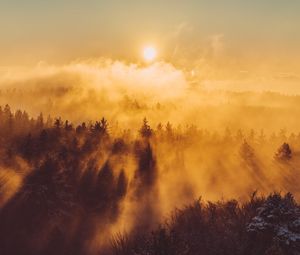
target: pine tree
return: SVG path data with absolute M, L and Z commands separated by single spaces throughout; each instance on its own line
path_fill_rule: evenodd
M 290 147 L 288 143 L 283 143 L 279 148 L 276 153 L 275 155 L 275 159 L 281 161 L 287 161 L 291 159 L 292 157 L 292 149 L 291 151 Z
M 151 137 L 153 132 L 146 118 L 143 119 L 143 124 L 139 131 L 140 135 L 144 138 L 149 138 Z

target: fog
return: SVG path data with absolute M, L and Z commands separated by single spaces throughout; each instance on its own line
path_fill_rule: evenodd
M 244 202 L 255 190 L 264 195 L 274 191 L 291 191 L 299 199 L 299 160 L 300 150 L 299 121 L 296 117 L 299 113 L 299 96 L 281 94 L 274 92 L 208 90 L 203 80 L 196 81 L 185 71 L 180 70 L 168 63 L 160 62 L 148 65 L 140 65 L 108 60 L 77 61 L 66 66 L 52 66 L 42 63 L 31 69 L 6 72 L 1 79 L 1 132 L 2 136 L 0 184 L 1 194 L 0 201 L 3 231 L 9 229 L 11 222 L 17 221 L 21 229 L 32 221 L 31 213 L 33 209 L 37 212 L 38 228 L 43 228 L 43 233 L 33 229 L 33 239 L 27 240 L 20 231 L 7 236 L 2 232 L 8 243 L 18 237 L 21 241 L 20 247 L 24 246 L 35 254 L 48 249 L 52 242 L 59 242 L 58 247 L 63 247 L 71 253 L 77 249 L 77 254 L 95 254 L 109 243 L 110 238 L 119 233 L 149 231 L 165 218 L 174 208 L 182 206 L 200 197 L 207 201 L 233 198 Z M 64 241 L 58 241 L 52 237 L 62 223 L 66 232 L 59 232 Z M 24 212 L 24 219 L 18 214 L 19 210 Z
M 299 99 L 293 86 L 287 87 L 279 93 L 276 87 L 279 82 L 271 80 L 258 87 L 266 89 L 257 89 L 258 80 L 248 80 L 246 88 L 243 81 L 224 81 L 220 87 L 220 81 L 214 81 L 193 77 L 188 70 L 181 70 L 168 63 L 160 62 L 147 65 L 143 64 L 133 64 L 105 59 L 97 60 L 79 61 L 61 66 L 55 66 L 42 63 L 34 67 L 23 69 L 9 69 L 3 72 L 0 79 L 1 96 L 0 101 L 2 105 L 8 104 L 14 109 L 23 108 L 33 116 L 37 116 L 41 111 L 45 115 L 58 116 L 76 123 L 83 121 L 94 120 L 105 117 L 111 122 L 125 123 L 134 129 L 142 118 L 146 116 L 152 125 L 156 125 L 160 122 L 171 122 L 177 125 L 195 124 L 200 127 L 215 130 L 226 127 L 234 128 L 261 129 L 274 131 L 281 128 L 297 131 L 298 123 L 293 116 L 298 113 L 298 105 Z M 245 87 L 243 91 L 236 89 Z

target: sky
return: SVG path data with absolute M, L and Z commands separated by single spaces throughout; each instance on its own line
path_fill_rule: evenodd
M 146 45 L 151 44 L 155 46 L 159 54 L 159 60 L 168 62 L 183 69 L 194 70 L 222 79 L 235 77 L 246 76 L 250 73 L 267 73 L 271 76 L 296 77 L 300 72 L 300 14 L 300 1 L 296 0 L 208 0 L 163 1 L 159 0 L 146 1 L 140 0 L 111 0 L 107 1 L 99 0 L 0 0 L 0 67 L 13 66 L 34 65 L 40 62 L 55 64 L 67 63 L 76 59 L 105 58 L 117 59 L 131 63 L 141 61 L 141 49 Z

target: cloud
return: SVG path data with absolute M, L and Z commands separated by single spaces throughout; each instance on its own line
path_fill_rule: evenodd
M 125 112 L 125 108 L 119 107 L 124 103 L 124 99 L 137 100 L 139 104 L 144 104 L 150 107 L 160 102 L 167 102 L 175 100 L 180 97 L 188 87 L 188 83 L 183 72 L 170 64 L 163 62 L 159 62 L 144 66 L 106 59 L 98 60 L 78 61 L 62 66 L 55 66 L 41 63 L 31 69 L 7 71 L 0 81 L 0 86 L 4 92 L 0 98 L 1 104 L 8 103 L 16 107 L 22 107 L 37 115 L 39 110 L 47 114 L 60 115 L 76 120 L 85 119 L 97 119 L 102 115 L 112 115 L 118 117 Z
M 254 79 L 251 70 L 242 74 L 238 73 L 235 79 L 209 79 L 210 73 L 204 68 L 200 69 L 196 67 L 193 72 L 183 71 L 166 62 L 158 62 L 148 65 L 142 65 L 126 63 L 109 59 L 78 60 L 66 65 L 50 65 L 42 62 L 31 68 L 23 68 L 6 69 L 0 79 L 0 105 L 9 104 L 13 110 L 19 109 L 25 110 L 32 116 L 36 116 L 42 111 L 45 117 L 49 114 L 53 117 L 61 117 L 76 124 L 83 121 L 98 120 L 104 117 L 108 119 L 109 123 L 118 123 L 122 126 L 135 130 L 140 127 L 143 118 L 147 117 L 153 128 L 159 123 L 171 122 L 175 126 L 192 124 L 214 130 L 222 129 L 230 124 L 233 128 L 257 128 L 254 123 L 260 123 L 260 128 L 264 128 L 273 122 L 277 123 L 279 118 L 269 114 L 263 117 L 261 113 L 251 119 L 242 114 L 238 118 L 233 114 L 243 110 L 246 105 L 261 107 L 292 107 L 292 112 L 298 107 L 291 97 L 283 97 L 279 104 L 275 96 L 265 99 L 263 94 L 266 90 L 284 93 L 298 93 L 299 89 L 296 83 L 292 84 L 274 80 L 264 80 Z M 293 119 L 286 119 L 284 123 L 293 129 L 298 126 Z M 243 94 L 224 92 L 229 90 L 242 92 L 251 90 L 253 93 L 244 98 Z M 216 37 L 215 47 L 218 48 L 220 37 Z M 264 120 L 259 122 L 254 120 L 260 116 Z M 282 119 L 289 118 L 285 114 Z

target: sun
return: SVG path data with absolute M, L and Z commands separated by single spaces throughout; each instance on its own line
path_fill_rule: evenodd
M 156 51 L 155 47 L 151 46 L 146 46 L 145 48 L 144 46 L 143 53 L 143 57 L 145 61 L 150 62 L 154 61 L 156 59 L 157 55 L 157 49 Z

